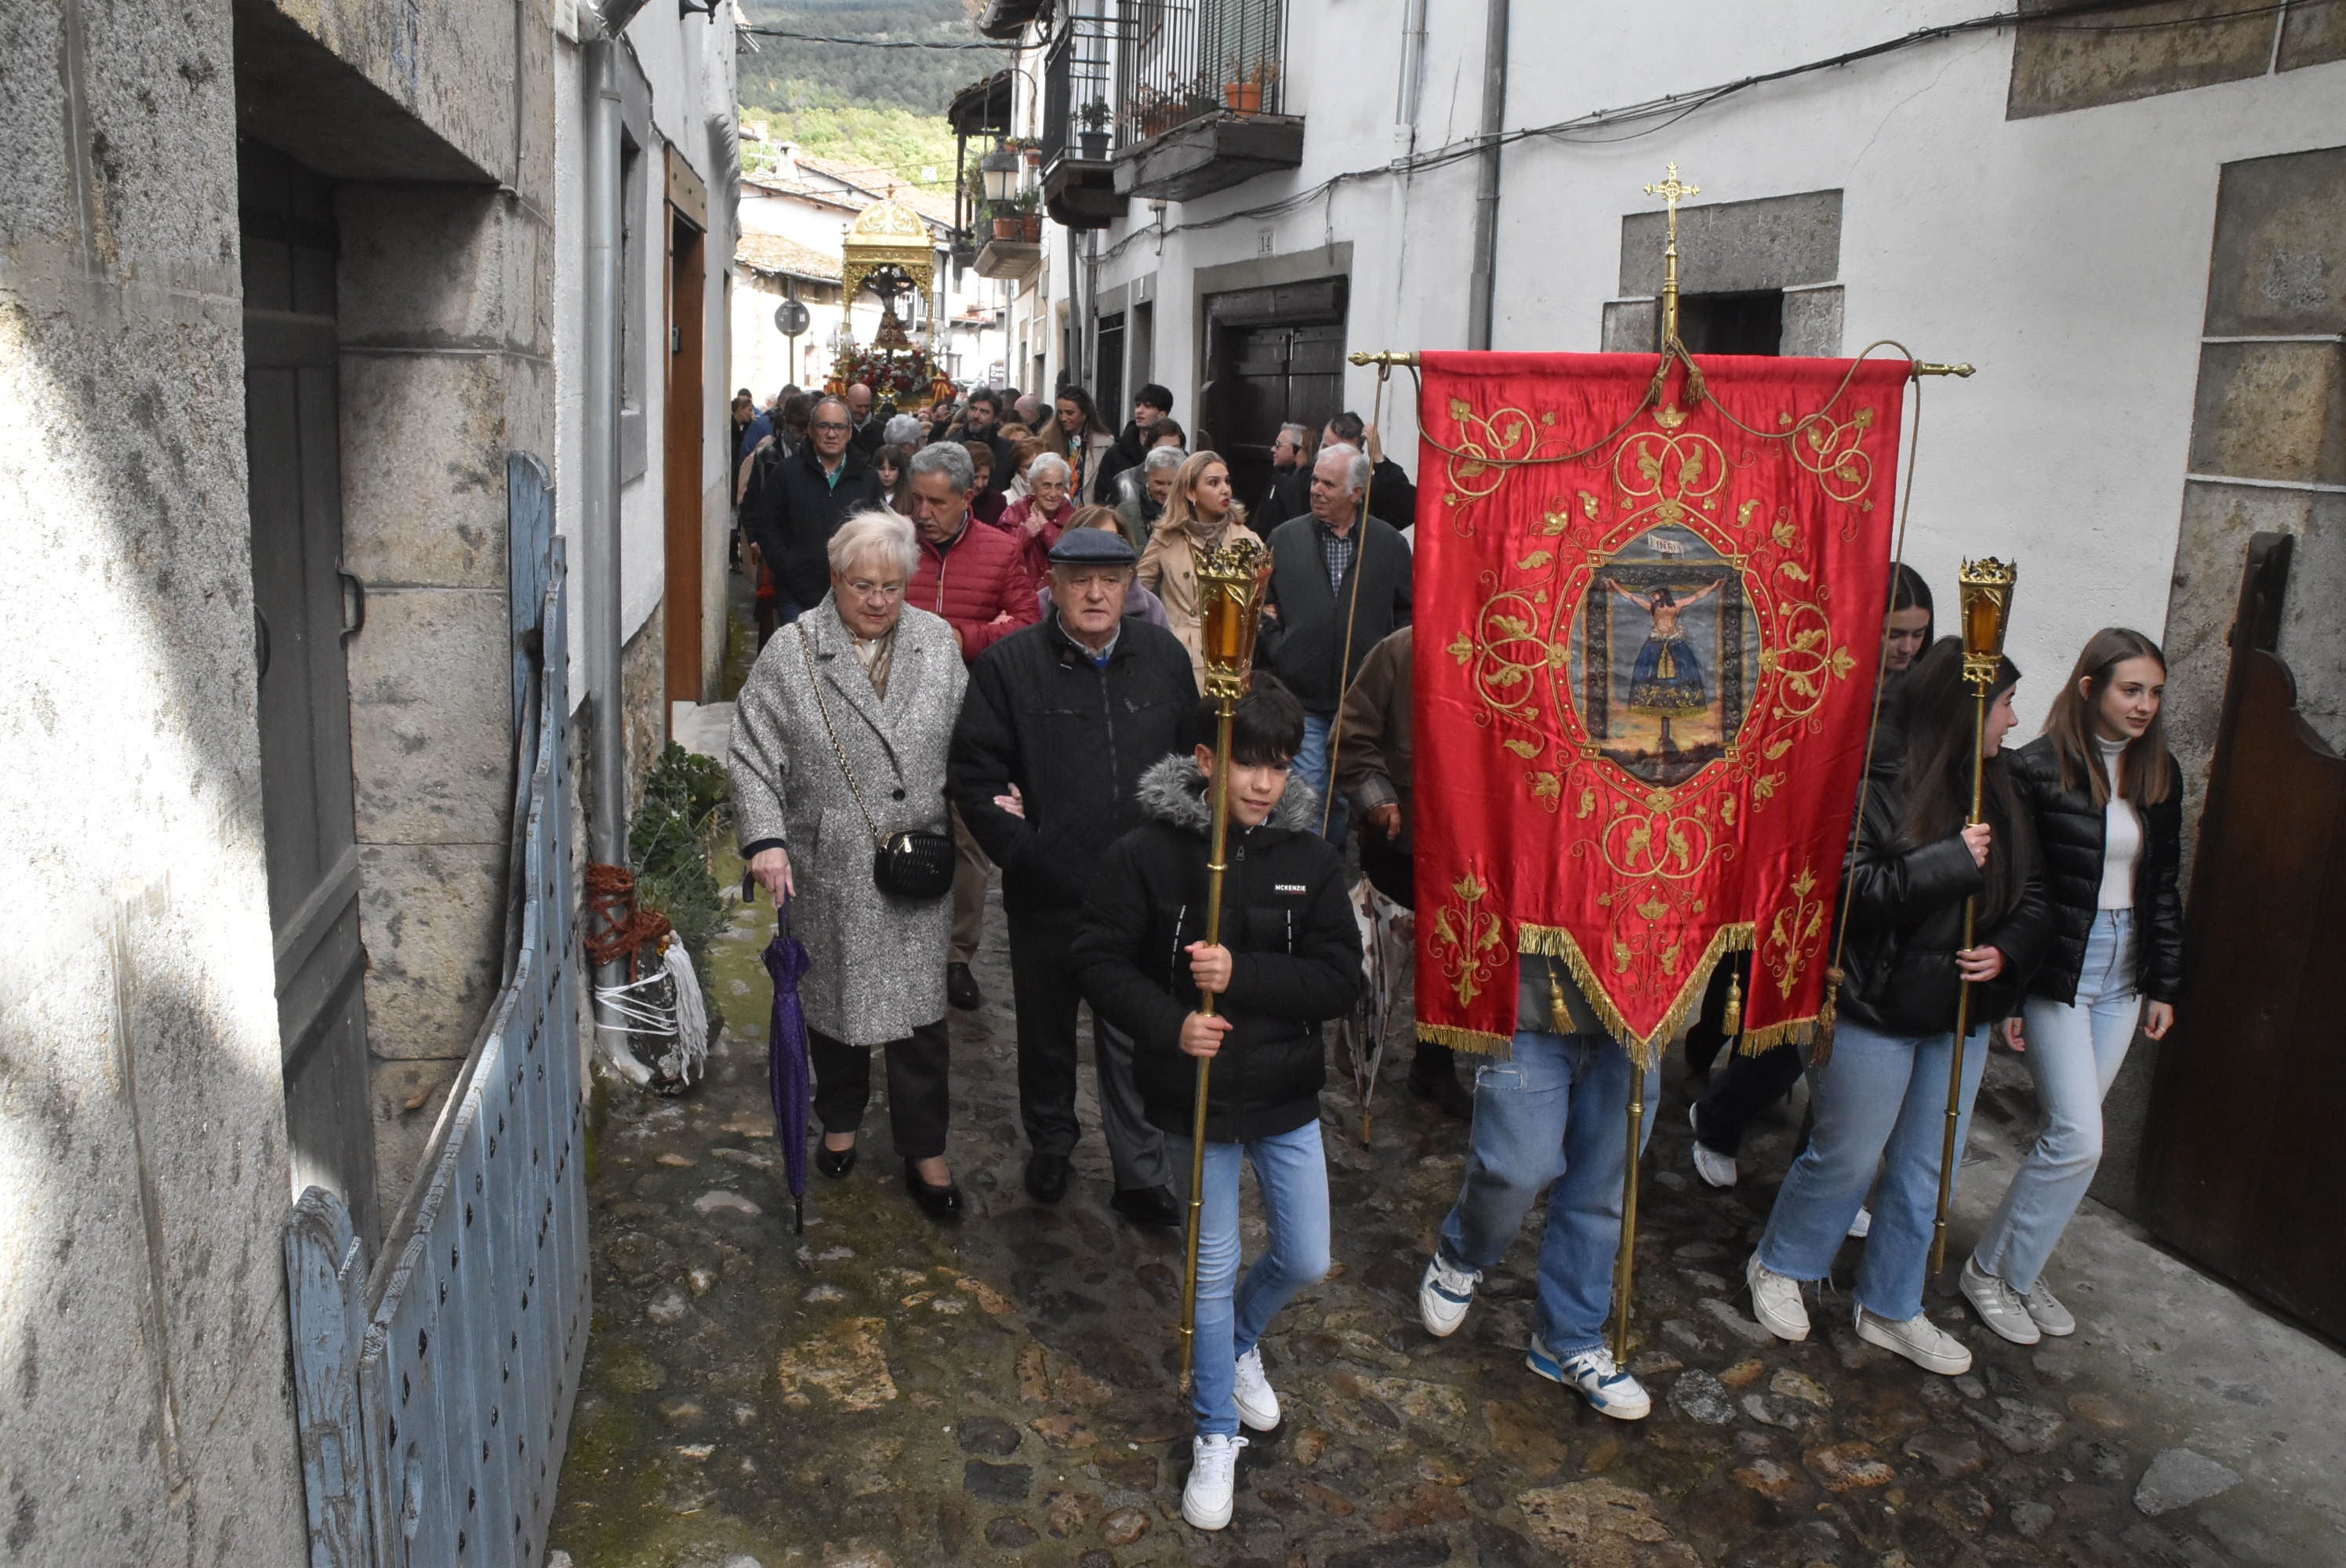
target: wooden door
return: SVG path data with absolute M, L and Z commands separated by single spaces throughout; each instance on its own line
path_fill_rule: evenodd
M 1203 407 L 1212 443 L 1230 466 L 1234 494 L 1251 506 L 1269 488 L 1272 479 L 1271 449 L 1280 425 L 1292 421 L 1318 429 L 1342 408 L 1345 280 L 1341 278 L 1251 290 L 1211 297 L 1208 302 L 1208 384 Z
M 240 152 L 248 460 L 263 813 L 293 1191 L 318 1185 L 340 1196 L 370 1247 L 380 1236 L 367 1047 L 345 644 L 363 627 L 363 589 L 342 566 L 334 234 L 329 183 L 275 151 L 246 142 Z
M 2336 1157 L 2337 1128 L 2346 1117 L 2346 1053 L 2340 1050 L 2339 1003 L 2331 967 L 2346 946 L 2346 764 L 2296 713 L 2293 676 L 2276 652 L 2293 541 L 2284 535 L 2259 535 L 2251 541 L 2187 912 L 2185 979 L 2174 1030 L 2159 1053 L 2141 1156 L 2141 1217 L 2158 1238 L 2331 1336 L 2346 1338 L 2346 1166 Z
M 671 210 L 669 337 L 665 402 L 664 514 L 666 695 L 668 700 L 700 701 L 705 695 L 702 679 L 702 509 L 704 436 L 711 413 L 704 383 L 705 236 L 684 214 Z

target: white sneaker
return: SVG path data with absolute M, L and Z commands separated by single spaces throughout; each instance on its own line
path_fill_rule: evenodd
M 1193 1439 L 1193 1465 L 1183 1492 L 1182 1517 L 1195 1528 L 1209 1531 L 1224 1529 L 1231 1521 L 1234 1505 L 1235 1475 L 1239 1451 L 1249 1445 L 1247 1438 L 1200 1434 Z
M 1860 1306 L 1856 1309 L 1855 1325 L 1859 1339 L 1900 1355 L 1926 1370 L 1952 1377 L 1968 1372 L 1973 1363 L 1970 1352 L 1960 1341 L 1931 1322 L 1924 1313 L 1902 1321 L 1882 1319 Z
M 1803 1341 L 1809 1337 L 1810 1326 L 1798 1281 L 1763 1267 L 1756 1251 L 1748 1261 L 1745 1272 L 1756 1319 L 1772 1336 L 1790 1341 Z
M 1526 1365 L 1538 1375 L 1576 1390 L 1596 1412 L 1617 1420 L 1633 1420 L 1645 1419 L 1652 1409 L 1650 1397 L 1630 1372 L 1618 1369 L 1609 1349 L 1601 1346 L 1560 1360 L 1535 1336 L 1527 1346 Z
M 1692 1145 L 1694 1167 L 1698 1177 L 1707 1185 L 1715 1188 L 1732 1188 L 1738 1184 L 1739 1173 L 1736 1159 L 1708 1148 L 1700 1140 L 1697 1106 L 1689 1105 L 1689 1123 L 1696 1130 L 1696 1137 Z
M 1869 1236 L 1872 1218 L 1869 1208 L 1862 1206 L 1855 1217 L 1846 1231 L 1846 1237 L 1852 1239 L 1863 1239 Z
M 1448 1337 L 1457 1329 L 1468 1311 L 1481 1277 L 1479 1272 L 1456 1268 L 1447 1264 L 1437 1249 L 1422 1278 L 1419 1300 L 1422 1325 L 1434 1337 Z
M 2022 1298 L 2028 1315 L 2043 1334 L 2052 1337 L 2065 1337 L 2076 1333 L 2077 1324 L 2073 1316 L 2050 1290 L 2040 1276 L 2039 1282 Z
M 1277 1429 L 1282 1417 L 1278 1397 L 1267 1380 L 1259 1347 L 1235 1361 L 1234 1397 L 1241 1424 L 1251 1430 L 1267 1432 Z
M 2043 1336 L 2021 1296 L 2002 1278 L 1981 1269 L 1975 1257 L 1968 1257 L 1959 1274 L 1957 1287 L 1989 1329 L 2011 1342 L 2025 1346 L 2036 1344 Z

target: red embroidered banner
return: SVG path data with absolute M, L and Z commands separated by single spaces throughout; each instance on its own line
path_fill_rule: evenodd
M 1610 1031 L 1643 1054 L 1682 1026 L 1721 953 L 1754 952 L 1742 1022 L 1749 1046 L 1804 1034 L 1819 1012 L 1841 865 L 1869 725 L 1887 593 L 1897 451 L 1907 361 L 1707 357 L 1698 394 L 1678 366 L 1654 400 L 1655 355 L 1425 354 L 1414 588 L 1420 1026 L 1426 1036 L 1477 1050 L 1501 1048 L 1516 1030 L 1518 952 L 1561 957 Z

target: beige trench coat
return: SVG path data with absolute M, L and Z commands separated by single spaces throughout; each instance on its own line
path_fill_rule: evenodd
M 1190 655 L 1195 677 L 1202 690 L 1205 677 L 1200 606 L 1193 541 L 1187 529 L 1160 523 L 1155 529 L 1140 558 L 1137 575 L 1140 584 L 1157 593 L 1164 606 L 1169 626 Z M 1225 529 L 1224 543 L 1250 540 L 1260 544 L 1261 539 L 1241 522 L 1232 521 Z

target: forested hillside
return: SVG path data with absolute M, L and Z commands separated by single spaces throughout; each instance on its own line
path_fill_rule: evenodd
M 756 54 L 744 51 L 739 59 L 739 91 L 744 122 L 820 156 L 860 161 L 889 168 L 908 183 L 949 189 L 953 176 L 954 141 L 941 117 L 954 93 L 1005 65 L 1006 51 L 863 47 L 759 36 Z M 750 24 L 824 36 L 906 42 L 982 42 L 971 25 L 973 0 L 746 0 L 744 9 Z M 760 157 L 757 142 L 745 142 L 745 161 L 754 171 Z

